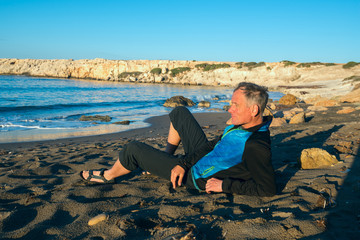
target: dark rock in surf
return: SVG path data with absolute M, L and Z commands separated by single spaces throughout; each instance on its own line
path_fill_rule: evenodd
M 81 116 L 79 120 L 82 121 L 95 121 L 106 122 L 110 122 L 112 118 L 109 116 L 108 115 L 104 116 L 98 115 L 92 116 L 88 116 L 82 115 L 84 116 Z
M 190 107 L 195 105 L 195 103 L 191 100 L 182 96 L 175 96 L 166 100 L 166 102 L 162 105 L 165 107 L 169 107 L 173 108 L 179 106 L 190 106 Z

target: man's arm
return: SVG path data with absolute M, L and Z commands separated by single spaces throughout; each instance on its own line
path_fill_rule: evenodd
M 180 163 L 180 165 L 176 165 L 171 171 L 171 179 L 170 179 L 174 189 L 178 186 L 181 186 L 182 180 L 184 176 L 186 171 L 187 171 L 200 159 L 213 149 L 218 141 L 220 140 L 220 137 L 216 139 L 208 142 L 201 146 L 198 151 L 190 155 L 185 157 Z
M 243 157 L 245 161 L 244 163 L 251 175 L 251 179 L 247 180 L 235 179 L 231 177 L 224 179 L 222 186 L 223 192 L 230 193 L 245 195 L 268 196 L 272 196 L 276 194 L 276 186 L 274 172 L 271 162 L 271 152 L 269 148 L 265 146 L 258 143 L 248 145 Z

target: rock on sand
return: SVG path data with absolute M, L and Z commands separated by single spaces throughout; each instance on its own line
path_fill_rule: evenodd
M 312 148 L 308 149 L 304 149 L 301 153 L 300 162 L 302 170 L 303 169 L 313 169 L 331 166 L 336 164 L 339 162 L 338 161 L 334 155 L 331 155 L 326 151 L 322 149 L 318 148 Z

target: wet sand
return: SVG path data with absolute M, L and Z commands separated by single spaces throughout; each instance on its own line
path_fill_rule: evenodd
M 359 152 L 360 138 L 360 110 L 347 114 L 340 115 L 335 112 L 343 107 L 331 107 L 325 112 L 317 112 L 304 123 L 298 124 L 289 124 L 271 128 L 273 160 L 278 186 L 278 194 L 273 197 L 260 197 L 190 192 L 185 188 L 172 189 L 168 181 L 152 175 L 142 175 L 140 170 L 118 179 L 116 184 L 106 185 L 87 185 L 79 178 L 79 171 L 86 169 L 110 168 L 117 157 L 118 153 L 130 140 L 138 140 L 160 149 L 165 150 L 169 121 L 167 115 L 150 119 L 151 127 L 120 133 L 87 137 L 28 143 L 0 144 L 0 239 L 179 239 L 187 235 L 199 239 L 356 239 L 360 233 L 360 156 Z M 297 162 L 302 149 L 315 147 L 321 148 L 336 156 L 340 163 L 328 168 L 312 170 L 301 170 Z M 210 140 L 221 134 L 229 117 L 229 113 L 204 113 L 195 115 Z M 340 141 L 352 141 L 351 151 L 341 153 L 334 148 Z M 102 213 L 106 213 L 107 219 L 93 226 L 88 226 L 88 220 Z M 184 151 L 180 147 L 175 154 L 180 154 Z M 329 200 L 325 204 L 321 199 Z

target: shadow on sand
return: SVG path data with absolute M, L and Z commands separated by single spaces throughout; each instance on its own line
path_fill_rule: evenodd
M 318 132 L 312 135 L 308 135 L 304 137 L 298 138 L 295 137 L 296 134 L 300 134 L 303 130 L 294 130 L 294 131 L 277 134 L 272 137 L 272 156 L 274 169 L 276 170 L 276 178 L 278 189 L 278 193 L 282 192 L 289 181 L 296 173 L 299 169 L 298 160 L 302 150 L 308 148 L 322 148 L 330 152 L 332 151 L 332 148 L 323 146 L 326 141 L 331 135 L 333 133 L 337 131 L 345 125 L 336 125 L 329 130 Z

